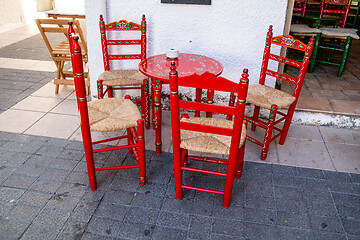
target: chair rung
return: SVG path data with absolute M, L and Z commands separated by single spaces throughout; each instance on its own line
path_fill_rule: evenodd
M 100 144 L 101 143 L 112 141 L 122 139 L 127 137 L 127 135 L 123 135 L 125 136 L 122 136 L 111 138 L 101 140 L 92 142 L 92 145 Z
M 224 195 L 224 191 L 221 191 L 209 189 L 196 187 L 186 185 L 182 185 L 182 188 L 187 189 L 193 190 L 200 191 L 204 192 L 217 194 Z
M 341 51 L 345 51 L 342 49 L 335 48 L 323 46 L 319 46 L 319 48 L 332 50 Z
M 340 66 L 340 64 L 336 63 L 334 63 L 326 61 L 316 60 L 316 62 L 324 63 L 332 65 Z
M 181 170 L 196 172 L 210 174 L 214 175 L 223 176 L 225 177 L 226 175 L 226 173 L 224 173 L 213 171 L 200 169 L 194 168 L 185 167 L 181 167 Z
M 247 135 L 246 136 L 246 140 L 250 141 L 262 147 L 263 145 L 264 144 L 259 141 Z
M 134 145 L 130 145 L 120 146 L 112 147 L 100 149 L 95 149 L 94 148 L 93 153 L 102 152 L 108 151 L 117 150 L 128 148 L 138 147 L 137 146 L 139 145 L 137 144 L 132 144 Z
M 140 166 L 138 165 L 128 165 L 124 166 L 120 166 L 106 167 L 95 168 L 95 172 L 96 171 L 112 170 L 123 169 L 138 168 Z
M 227 165 L 228 163 L 228 161 L 214 158 L 201 157 L 195 156 L 188 156 L 188 159 L 197 161 L 213 163 Z

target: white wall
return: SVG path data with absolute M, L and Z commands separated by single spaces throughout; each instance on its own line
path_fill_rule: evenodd
M 158 0 L 86 0 L 86 11 L 88 35 L 89 63 L 92 95 L 96 95 L 96 79 L 103 70 L 98 62 L 102 62 L 99 30 L 94 21 L 98 22 L 100 4 L 107 10 L 105 14 L 107 23 L 124 19 L 140 23 L 142 13 L 146 14 L 148 30 L 148 56 L 165 53 L 166 50 L 172 47 L 176 47 L 182 52 L 199 54 L 214 58 L 222 63 L 224 67 L 224 71 L 222 75 L 234 81 L 238 81 L 244 67 L 249 69 L 251 84 L 258 81 L 266 33 L 270 24 L 274 25 L 274 36 L 282 35 L 285 19 L 288 0 L 212 0 L 212 5 L 191 5 L 163 4 Z M 136 69 L 138 63 L 134 63 L 132 67 Z M 277 63 L 272 67 L 277 70 Z M 279 53 L 280 47 L 274 50 Z M 274 85 L 274 79 L 269 84 Z

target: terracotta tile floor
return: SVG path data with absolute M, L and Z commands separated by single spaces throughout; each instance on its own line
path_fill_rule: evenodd
M 334 66 L 322 64 L 316 67 L 314 73 L 307 73 L 297 106 L 297 110 L 326 113 L 333 114 L 333 113 L 345 115 L 360 116 L 360 40 L 354 40 L 352 43 L 351 49 L 347 65 L 342 77 L 338 78 L 337 76 L 338 66 Z M 283 82 L 282 86 L 282 90 L 292 93 L 292 87 L 289 83 Z M 295 73 L 295 69 L 288 69 L 287 73 L 291 75 Z

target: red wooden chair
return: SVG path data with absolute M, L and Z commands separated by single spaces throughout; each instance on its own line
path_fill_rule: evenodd
M 107 92 L 109 98 L 114 96 L 112 90 L 120 90 L 141 89 L 141 99 L 133 101 L 141 105 L 141 109 L 145 124 L 145 128 L 149 129 L 150 125 L 149 121 L 149 87 L 148 78 L 143 75 L 137 70 L 111 70 L 109 60 L 135 60 L 139 59 L 143 61 L 146 57 L 146 22 L 145 15 L 142 16 L 141 25 L 123 20 L 116 22 L 105 24 L 102 15 L 100 15 L 100 23 L 99 21 L 100 29 L 104 68 L 105 72 L 100 75 L 97 82 L 98 90 L 98 98 L 102 99 Z M 129 40 L 119 39 L 110 39 L 111 35 L 107 32 L 113 32 L 126 31 L 139 32 L 142 38 Z M 132 46 L 138 44 L 141 48 L 141 52 L 136 54 L 125 54 L 119 55 L 118 51 L 114 54 L 110 54 L 108 48 L 109 46 L 116 47 L 117 50 L 122 50 L 126 46 Z M 103 92 L 103 86 L 107 87 Z
M 218 77 L 208 72 L 198 75 L 194 75 L 178 79 L 175 62 L 173 62 L 169 73 L 170 85 L 171 120 L 172 128 L 174 170 L 176 198 L 182 200 L 182 189 L 188 189 L 223 195 L 223 207 L 227 208 L 230 203 L 234 177 L 241 178 L 244 159 L 245 140 L 246 132 L 246 121 L 243 120 L 245 107 L 245 102 L 248 86 L 248 77 L 247 70 L 245 70 L 239 83 L 235 83 L 222 77 Z M 224 106 L 208 103 L 195 102 L 183 100 L 179 100 L 178 89 L 179 85 L 184 88 L 208 89 L 211 95 L 215 91 L 230 92 L 235 90 L 239 97 L 238 103 L 236 107 Z M 225 185 L 224 190 L 216 190 L 192 186 L 183 184 L 182 179 L 182 171 L 189 171 L 210 174 L 225 177 Z M 193 160 L 227 165 L 227 172 L 212 171 L 188 166 L 188 159 Z M 229 155 L 228 160 L 221 160 L 209 157 L 188 156 L 188 150 L 192 151 L 205 153 Z M 191 117 L 187 114 L 183 114 L 180 120 L 180 109 L 203 111 L 207 111 L 207 117 Z M 211 118 L 208 112 L 234 115 L 234 121 L 218 118 Z
M 294 5 L 293 11 L 293 15 L 304 16 L 306 11 L 307 1 L 309 0 L 295 0 Z
M 349 11 L 351 0 L 322 0 L 320 10 L 320 18 L 323 17 L 336 18 L 340 19 L 340 27 L 344 28 L 346 23 L 347 18 Z
M 144 128 L 144 122 L 136 105 L 131 100 L 129 96 L 125 96 L 125 98 L 115 98 L 99 99 L 91 102 L 87 102 L 86 97 L 83 64 L 81 50 L 77 36 L 72 36 L 70 41 L 72 53 L 71 57 L 75 84 L 77 103 L 80 114 L 80 124 L 86 159 L 90 186 L 91 190 L 97 190 L 96 176 L 95 171 L 135 168 L 139 168 L 140 184 L 144 186 L 146 178 L 145 159 Z M 126 148 L 130 151 L 129 152 L 134 154 L 137 164 L 131 165 L 114 166 L 108 167 L 95 167 L 93 153 L 115 150 L 124 149 Z M 91 131 L 96 131 L 103 132 L 124 130 L 128 130 L 126 135 L 98 141 L 92 142 L 91 137 Z M 99 149 L 93 149 L 93 145 L 124 138 L 128 139 L 128 145 L 111 147 Z
M 248 95 L 246 99 L 247 103 L 254 104 L 254 108 L 253 117 L 245 117 L 252 125 L 251 130 L 255 132 L 256 126 L 263 127 L 266 131 L 264 141 L 261 142 L 247 135 L 247 140 L 262 146 L 261 161 L 266 159 L 270 143 L 280 136 L 279 144 L 283 145 L 285 141 L 291 122 L 298 99 L 305 76 L 308 67 L 314 44 L 314 38 L 311 38 L 307 45 L 289 35 L 273 37 L 272 26 L 270 26 L 266 39 L 266 45 L 264 51 L 259 83 L 250 85 Z M 270 53 L 270 49 L 273 44 L 297 50 L 304 52 L 304 57 L 301 63 L 297 61 Z M 300 69 L 297 77 L 293 77 L 268 69 L 268 64 L 269 60 L 277 61 Z M 265 85 L 266 75 L 294 84 L 294 90 L 292 95 Z M 259 114 L 260 108 L 264 108 L 270 110 L 268 121 L 266 122 L 259 119 Z M 283 128 L 274 125 L 284 122 Z M 278 110 L 288 108 L 286 113 Z M 229 101 L 234 101 L 235 96 L 233 95 Z M 275 129 L 278 133 L 273 136 L 272 135 Z M 279 119 L 275 119 L 278 114 L 281 115 Z

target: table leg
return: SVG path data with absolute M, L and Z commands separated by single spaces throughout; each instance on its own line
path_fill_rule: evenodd
M 152 115 L 151 113 L 152 119 L 152 127 L 155 131 L 155 120 L 154 105 L 154 92 L 155 80 L 153 79 L 151 79 L 151 107 Z
M 154 95 L 153 100 L 154 98 L 154 116 L 155 134 L 155 138 L 156 154 L 161 154 L 162 149 L 161 148 L 162 144 L 161 137 L 161 128 L 162 118 L 161 95 L 162 84 L 161 80 L 155 80 L 154 85 L 153 83 L 154 91 Z
M 196 88 L 196 97 L 195 101 L 197 102 L 201 102 L 202 93 L 202 89 L 200 88 Z M 200 117 L 200 111 L 196 110 L 195 111 L 195 117 Z

